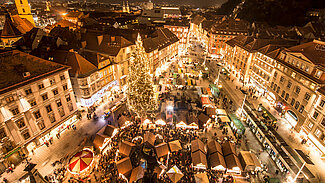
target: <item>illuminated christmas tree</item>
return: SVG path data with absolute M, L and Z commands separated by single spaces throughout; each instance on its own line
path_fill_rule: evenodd
M 157 104 L 154 98 L 153 84 L 152 77 L 150 74 L 149 64 L 149 60 L 147 57 L 140 35 L 138 35 L 136 42 L 136 46 L 135 50 L 132 54 L 130 61 L 128 78 L 127 82 L 128 86 L 127 93 L 127 99 L 129 109 L 134 112 L 143 119 L 150 116 L 152 117 L 153 112 L 157 109 Z

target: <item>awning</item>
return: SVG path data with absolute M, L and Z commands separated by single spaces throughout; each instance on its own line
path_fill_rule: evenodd
M 238 131 L 239 129 L 239 132 L 243 134 L 245 132 L 245 128 L 241 121 L 239 120 L 235 114 L 231 114 L 229 115 L 231 119 L 231 120 L 236 128 Z
M 218 117 L 221 121 L 221 122 L 225 123 L 230 122 L 230 118 L 229 120 L 228 116 L 218 116 Z
M 223 109 L 216 109 L 216 113 L 219 117 L 219 115 L 222 116 L 227 116 L 227 114 L 225 110 Z
M 187 126 L 188 125 L 184 122 L 182 121 L 176 124 L 177 129 L 178 128 L 186 128 Z
M 205 96 L 201 97 L 202 106 L 209 105 L 207 106 L 211 106 L 211 103 L 209 98 L 207 97 L 209 96 Z

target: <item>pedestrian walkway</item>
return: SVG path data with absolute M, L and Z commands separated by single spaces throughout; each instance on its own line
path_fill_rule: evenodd
M 83 113 L 81 120 L 75 123 L 77 129 L 73 130 L 72 128 L 68 129 L 61 135 L 60 139 L 55 138 L 52 144 L 48 147 L 44 146 L 44 145 L 38 148 L 34 151 L 34 155 L 30 155 L 29 157 L 32 163 L 37 164 L 36 168 L 42 176 L 52 174 L 54 169 L 58 168 L 58 166 L 52 166 L 52 163 L 61 159 L 65 157 L 69 157 L 83 148 L 80 144 L 86 139 L 84 138 L 91 139 L 96 134 L 98 130 L 102 128 L 106 123 L 101 117 L 97 120 L 87 120 L 86 113 Z M 17 182 L 26 172 L 23 171 L 26 164 L 26 160 L 25 160 L 15 168 L 13 173 L 4 173 L 0 176 L 7 178 L 9 182 Z M 122 98 L 117 98 L 112 102 L 107 102 L 103 103 L 96 109 L 96 113 L 98 116 L 102 116 L 104 111 L 105 110 L 111 107 Z

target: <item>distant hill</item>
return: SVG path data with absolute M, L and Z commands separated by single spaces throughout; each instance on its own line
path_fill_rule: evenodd
M 282 25 L 286 26 L 293 25 L 302 25 L 306 23 L 305 15 L 307 11 L 314 8 L 317 9 L 325 8 L 325 0 L 245 0 L 245 2 L 238 14 L 238 18 L 244 19 L 251 22 L 255 21 L 262 22 L 266 22 L 272 25 Z M 242 0 L 230 0 L 222 5 L 218 12 L 218 13 L 223 14 L 230 14 L 234 7 L 236 7 Z

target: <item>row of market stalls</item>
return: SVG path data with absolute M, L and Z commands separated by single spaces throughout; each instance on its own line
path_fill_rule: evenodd
M 268 117 L 269 120 L 265 120 L 267 114 L 266 109 L 259 106 L 257 110 L 247 100 L 244 106 L 244 111 L 243 115 L 245 118 L 247 124 L 251 130 L 258 140 L 266 150 L 270 156 L 279 168 L 281 172 L 290 173 L 294 176 L 298 173 L 300 166 L 296 165 L 304 161 L 301 157 L 300 159 L 297 151 L 301 151 L 296 149 L 292 149 L 285 141 L 276 131 L 272 126 L 272 122 L 276 122 L 276 118 Z M 309 182 L 313 182 L 316 178 L 314 174 L 308 167 L 304 167 L 302 172 L 305 177 Z
M 261 165 L 255 154 L 247 151 L 241 151 L 238 156 L 234 146 L 231 142 L 227 141 L 221 144 L 216 141 L 209 141 L 206 147 L 201 140 L 197 139 L 191 142 L 191 149 L 192 163 L 194 168 L 201 169 L 205 169 L 210 168 L 213 170 L 224 172 L 231 173 L 241 174 L 242 171 L 249 171 L 261 169 Z

